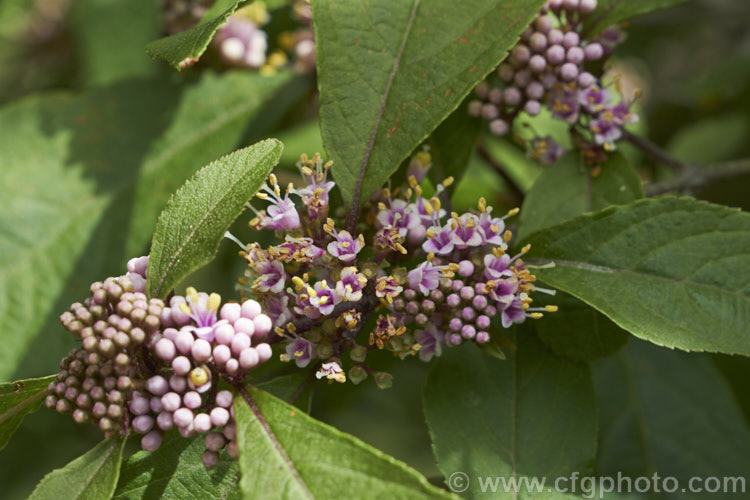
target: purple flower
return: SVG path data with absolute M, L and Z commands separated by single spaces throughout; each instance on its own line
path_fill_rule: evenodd
M 289 308 L 288 304 L 289 300 L 289 296 L 285 295 L 267 295 L 265 301 L 265 313 L 271 318 L 274 325 L 283 325 L 292 319 L 292 313 Z
M 530 155 L 532 159 L 536 160 L 549 165 L 553 164 L 568 151 L 568 150 L 558 143 L 551 136 L 547 136 L 542 138 L 536 138 L 531 141 L 531 151 Z
M 337 362 L 333 361 L 328 363 L 323 363 L 321 367 L 317 373 L 316 371 L 316 379 L 326 378 L 330 381 L 336 380 L 335 381 L 343 384 L 346 380 L 346 376 L 343 370 Z
M 407 275 L 408 287 L 413 290 L 420 290 L 424 295 L 428 295 L 431 291 L 437 289 L 439 285 L 439 280 L 445 275 L 444 270 L 449 266 L 435 266 L 431 261 L 424 261 L 416 268 L 410 271 Z
M 393 276 L 381 276 L 376 279 L 375 293 L 378 298 L 386 298 L 389 304 L 393 302 L 393 298 L 398 296 L 403 291 L 403 287 L 399 284 Z
M 251 225 L 264 229 L 289 231 L 300 227 L 300 218 L 294 204 L 289 197 L 289 188 L 283 197 L 275 175 L 271 174 L 269 179 L 273 187 L 270 187 L 267 183 L 263 185 L 262 189 L 266 193 L 258 193 L 257 196 L 272 203 L 267 210 L 267 215 L 263 212 L 257 213 L 257 218 L 251 221 Z
M 493 281 L 494 286 L 490 288 L 489 297 L 500 305 L 500 307 L 507 307 L 511 302 L 513 300 L 518 289 L 518 281 L 515 279 L 501 279 L 499 280 Z
M 630 107 L 626 102 L 622 101 L 615 106 L 610 108 L 608 113 L 605 112 L 606 117 L 610 119 L 616 124 L 621 127 L 639 121 L 639 117 L 637 114 L 630 112 Z
M 551 93 L 550 100 L 548 105 L 552 112 L 553 117 L 560 119 L 568 123 L 572 124 L 577 122 L 579 114 L 579 106 L 578 97 L 576 92 L 563 89 L 557 89 Z
M 516 297 L 501 314 L 502 324 L 504 328 L 508 328 L 514 323 L 521 323 L 525 320 L 526 316 L 522 299 Z
M 254 287 L 261 292 L 280 293 L 284 288 L 286 276 L 282 262 L 276 260 L 272 261 L 264 260 L 254 264 L 254 269 L 259 276 L 255 281 Z
M 513 272 L 509 267 L 511 260 L 510 255 L 504 254 L 497 256 L 493 254 L 487 254 L 484 258 L 484 263 L 485 267 L 484 272 L 485 277 L 489 280 L 497 280 L 514 275 Z
M 401 237 L 406 237 L 409 230 L 419 225 L 421 223 L 419 216 L 413 213 L 410 205 L 405 201 L 400 199 L 390 200 L 390 206 L 382 205 L 376 219 L 380 227 L 392 227 L 398 230 Z
M 408 252 L 402 244 L 403 238 L 398 230 L 390 226 L 386 226 L 381 229 L 375 234 L 374 241 L 374 246 L 379 250 L 384 250 L 389 249 L 405 254 Z
M 308 209 L 308 213 L 310 220 L 315 220 L 326 214 L 329 202 L 329 193 L 336 183 L 327 180 L 327 173 L 332 163 L 330 161 L 324 164 L 319 154 L 315 154 L 312 159 L 308 160 L 307 156 L 303 155 L 297 165 L 301 172 L 306 182 L 306 187 L 291 191 L 301 197 L 302 201 Z
M 445 333 L 437 328 L 433 323 L 429 323 L 424 330 L 417 330 L 415 333 L 415 340 L 420 344 L 419 356 L 422 361 L 429 361 L 435 356 L 439 357 L 442 353 L 442 348 L 445 343 Z
M 427 151 L 422 151 L 415 154 L 410 161 L 407 171 L 407 178 L 414 176 L 417 183 L 420 183 L 424 178 L 432 165 L 431 156 Z
M 265 32 L 258 29 L 254 23 L 250 20 L 238 15 L 230 16 L 228 21 L 219 31 L 214 39 L 214 43 L 218 45 L 222 58 L 229 63 L 254 68 L 258 68 L 264 65 L 266 60 L 267 37 Z
M 216 292 L 209 295 L 203 292 L 199 293 L 193 288 L 189 287 L 186 291 L 186 302 L 178 304 L 179 309 L 193 320 L 194 325 L 184 327 L 194 333 L 197 337 L 212 342 L 215 336 L 214 329 L 218 326 L 227 322 L 224 320 L 217 320 L 217 312 L 222 299 Z
M 605 112 L 601 115 L 599 119 L 593 121 L 589 124 L 589 128 L 594 132 L 594 139 L 595 143 L 608 149 L 614 148 L 614 142 L 618 140 L 622 135 L 621 127 Z
M 336 257 L 343 262 L 350 262 L 354 260 L 359 252 L 364 246 L 365 243 L 363 235 L 359 235 L 358 239 L 354 239 L 349 232 L 344 230 L 345 231 L 335 232 L 333 234 L 335 240 L 328 244 L 327 249 L 330 254 Z
M 325 254 L 325 250 L 314 245 L 312 238 L 302 237 L 297 238 L 286 234 L 286 241 L 278 246 L 269 248 L 269 253 L 271 257 L 285 262 L 310 262 L 321 257 Z
M 335 292 L 335 290 L 327 286 L 327 282 L 324 280 L 316 283 L 314 287 L 307 287 L 307 292 L 309 296 L 309 301 L 310 305 L 319 311 L 322 315 L 326 316 L 331 314 L 336 304 L 340 302 L 340 297 Z
M 313 359 L 317 357 L 316 345 L 304 338 L 298 337 L 286 345 L 286 352 L 289 359 L 293 359 L 298 368 L 305 368 L 310 362 Z
M 454 218 L 449 222 L 453 229 L 452 236 L 456 249 L 462 250 L 463 249 L 482 245 L 483 237 L 477 225 L 478 221 L 478 217 L 471 213 L 465 213 L 459 218 Z
M 367 283 L 367 279 L 364 274 L 358 273 L 356 267 L 346 267 L 341 272 L 341 278 L 336 287 L 336 292 L 343 300 L 355 302 L 360 300 L 362 297 L 362 291 Z
M 578 99 L 581 106 L 587 111 L 592 114 L 596 114 L 603 110 L 605 106 L 609 103 L 610 98 L 610 94 L 608 90 L 602 89 L 595 85 L 594 85 L 583 91 L 579 92 Z
M 436 230 L 433 228 L 428 229 L 427 234 L 428 239 L 423 243 L 422 248 L 425 252 L 440 255 L 448 255 L 455 249 L 455 243 L 453 237 L 453 230 L 449 224 L 446 224 L 445 226 Z
M 503 218 L 493 218 L 490 211 L 481 212 L 477 223 L 482 237 L 482 245 L 486 244 L 498 246 L 504 248 L 507 246 L 503 238 L 503 233 L 505 229 L 505 226 Z

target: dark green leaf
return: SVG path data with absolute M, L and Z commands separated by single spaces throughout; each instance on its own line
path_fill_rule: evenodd
M 218 463 L 208 470 L 201 460 L 205 449 L 205 436 L 200 435 L 185 439 L 176 431 L 171 431 L 166 435 L 160 448 L 154 452 L 140 451 L 129 457 L 123 462 L 120 478 L 113 498 L 120 499 L 200 498 L 208 500 L 237 499 L 241 497 L 238 486 L 239 472 L 237 461 L 222 452 Z
M 675 5 L 685 0 L 599 0 L 597 9 L 591 14 L 590 18 L 586 23 L 586 33 L 596 34 L 605 28 L 611 25 L 628 19 L 634 16 L 655 10 Z
M 529 235 L 583 213 L 603 209 L 611 205 L 625 204 L 643 197 L 642 181 L 635 170 L 621 153 L 610 153 L 608 160 L 602 165 L 599 174 L 593 177 L 590 169 L 583 164 L 579 151 L 575 150 L 567 153 L 553 165 L 543 171 L 525 198 L 520 215 L 519 241 L 527 239 Z
M 518 478 L 523 476 L 553 478 L 589 470 L 596 453 L 597 410 L 589 367 L 551 354 L 534 338 L 532 328 L 517 335 L 518 350 L 505 362 L 489 356 L 470 344 L 446 350 L 433 368 L 424 391 L 424 410 L 439 466 L 446 477 L 462 472 L 468 475 L 467 498 L 485 498 L 478 477 Z M 495 498 L 516 498 L 515 494 L 499 489 Z
M 287 72 L 270 77 L 244 72 L 231 72 L 218 76 L 208 72 L 195 84 L 176 85 L 162 79 L 133 80 L 91 90 L 74 97 L 58 94 L 33 96 L 0 109 L 0 151 L 4 152 L 0 178 L 6 194 L 0 198 L 0 335 L 4 346 L 0 353 L 0 380 L 9 380 L 46 318 L 50 333 L 40 344 L 39 349 L 25 360 L 18 379 L 43 372 L 69 349 L 74 337 L 62 333 L 55 318 L 72 300 L 55 302 L 64 287 L 76 299 L 86 296 L 90 282 L 122 273 L 127 258 L 145 253 L 158 215 L 171 194 L 200 167 L 236 148 L 247 127 L 264 136 L 265 119 L 252 120 L 270 98 L 294 83 Z M 35 297 L 33 302 L 20 300 L 26 297 Z M 28 179 L 45 179 L 33 183 Z
M 680 129 L 669 141 L 667 148 L 671 155 L 678 159 L 688 163 L 708 163 L 731 159 L 741 153 L 749 133 L 750 124 L 744 113 L 733 113 L 692 123 Z
M 55 380 L 55 376 L 43 377 L 45 378 L 32 379 L 0 384 L 0 451 L 4 448 L 26 415 L 35 411 L 39 408 L 45 397 L 48 384 Z
M 111 498 L 117 484 L 125 439 L 111 438 L 102 442 L 80 457 L 67 464 L 64 468 L 55 470 L 43 478 L 29 498 L 31 500 L 65 500 L 69 499 L 106 500 Z
M 334 162 L 333 173 L 347 201 L 352 201 L 359 177 L 365 175 L 360 200 L 365 200 L 381 186 L 420 142 L 456 108 L 477 82 L 484 78 L 504 57 L 545 1 L 531 0 L 522 3 L 509 0 L 469 0 L 458 2 L 452 0 L 344 2 L 321 0 L 312 3 L 317 51 L 318 78 L 321 102 L 320 113 L 322 136 L 328 155 Z
M 349 435 L 314 419 L 276 398 L 258 389 L 249 388 L 246 395 L 251 404 L 238 396 L 235 401 L 240 452 L 241 486 L 244 498 L 373 498 L 456 498 L 429 484 L 426 479 L 404 464 Z
M 688 487 L 691 477 L 707 478 L 716 475 L 721 481 L 726 477 L 746 477 L 750 464 L 750 433 L 726 383 L 706 356 L 672 351 L 634 340 L 617 355 L 593 364 L 601 418 L 601 434 L 598 468 L 598 475 L 616 477 L 619 473 L 627 477 L 652 476 L 657 473 L 662 477 L 672 476 L 678 479 L 681 487 Z M 683 492 L 669 495 L 650 492 L 648 498 L 687 498 Z M 746 498 L 746 493 L 734 493 L 729 489 L 718 494 L 723 498 Z
M 151 296 L 165 297 L 177 284 L 189 274 L 212 260 L 216 253 L 225 233 L 233 221 L 241 214 L 250 198 L 256 193 L 280 158 L 283 146 L 278 140 L 268 139 L 219 159 L 200 170 L 175 193 L 160 216 L 154 234 L 148 269 L 147 293 Z
M 313 386 L 311 382 L 315 380 L 314 377 L 310 380 L 310 375 L 307 371 L 299 370 L 291 374 L 279 376 L 265 382 L 255 384 L 257 388 L 261 389 L 294 406 L 309 414 L 312 406 L 312 390 Z M 293 403 L 289 402 L 291 398 L 296 398 Z
M 187 30 L 152 42 L 146 45 L 146 51 L 151 57 L 165 61 L 175 68 L 180 69 L 180 63 L 186 60 L 197 59 L 204 53 L 215 33 L 226 21 L 229 16 L 235 11 L 242 0 L 217 0 L 205 14 L 196 26 Z
M 536 234 L 531 239 L 532 249 L 527 262 L 534 264 L 554 262 L 556 267 L 536 270 L 537 276 L 545 282 L 577 297 L 601 311 L 621 327 L 639 337 L 664 346 L 690 350 L 750 354 L 750 338 L 747 327 L 750 316 L 750 288 L 747 280 L 750 275 L 750 213 L 685 198 L 663 197 L 644 200 L 577 217 Z
M 428 139 L 433 165 L 429 175 L 435 185 L 441 182 L 446 178 L 452 175 L 457 183 L 463 177 L 478 140 L 483 124 L 482 120 L 471 116 L 467 110 L 467 99 L 435 129 Z

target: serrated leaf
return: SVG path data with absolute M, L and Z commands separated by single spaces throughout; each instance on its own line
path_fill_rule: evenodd
M 4 384 L 0 384 L 0 451 L 4 448 L 26 415 L 37 410 L 44 400 L 48 384 L 55 380 L 55 376 L 24 380 Z
M 235 412 L 237 416 L 237 432 L 240 451 L 240 486 L 246 499 L 270 498 L 410 498 L 455 498 L 454 496 L 429 484 L 426 479 L 404 464 L 349 435 L 341 432 L 306 415 L 280 400 L 256 388 L 249 388 L 245 395 L 251 403 L 238 396 L 235 400 Z
M 283 146 L 278 140 L 268 139 L 219 159 L 200 170 L 175 193 L 160 216 L 154 234 L 149 260 L 147 290 L 149 296 L 164 297 L 183 279 L 189 274 L 212 260 L 216 253 L 225 233 L 235 219 L 241 214 L 250 198 L 256 193 L 280 158 Z
M 747 479 L 747 472 L 750 468 L 750 432 L 728 386 L 707 356 L 666 350 L 635 339 L 618 354 L 593 364 L 601 418 L 601 435 L 597 474 L 604 476 L 651 477 L 657 472 L 661 477 L 675 476 L 681 487 L 688 487 L 691 477 L 705 479 L 715 475 L 720 479 L 736 477 Z M 724 498 L 746 498 L 747 492 L 738 490 L 732 492 L 731 486 L 718 494 Z M 669 495 L 650 492 L 647 498 L 685 498 L 685 493 Z
M 64 468 L 55 470 L 43 478 L 29 498 L 29 500 L 65 500 L 70 499 L 103 500 L 111 498 L 116 486 L 119 474 L 123 448 L 126 440 L 117 438 L 111 438 L 101 442 L 97 446 L 78 458 L 67 464 Z
M 330 159 L 334 161 L 333 173 L 348 203 L 354 198 L 358 177 L 365 175 L 360 200 L 364 201 L 380 187 L 419 143 L 456 108 L 477 82 L 483 79 L 505 56 L 507 51 L 544 4 L 544 0 L 530 0 L 522 3 L 509 0 L 466 0 L 458 3 L 452 0 L 343 2 L 320 0 L 312 3 L 317 53 L 318 83 L 321 101 L 320 112 L 322 138 Z
M 161 447 L 155 452 L 140 451 L 127 458 L 123 463 L 114 499 L 149 499 L 199 497 L 203 499 L 228 500 L 242 498 L 239 486 L 239 468 L 238 461 L 228 456 L 225 451 L 220 453 L 220 461 L 209 470 L 204 466 L 202 459 L 205 449 L 204 436 L 196 436 L 186 439 L 174 431 L 167 434 Z M 287 399 L 292 396 L 300 385 L 309 375 L 303 371 L 299 371 L 289 375 L 280 376 L 260 384 L 258 386 L 280 398 Z M 294 406 L 309 414 L 312 392 L 308 387 L 297 399 Z
M 489 492 L 482 489 L 482 478 L 522 479 L 526 477 L 555 478 L 589 470 L 596 453 L 597 410 L 589 366 L 554 356 L 533 337 L 533 330 L 524 330 L 515 339 L 519 348 L 505 362 L 489 356 L 470 343 L 446 350 L 431 371 L 423 395 L 424 410 L 438 464 L 450 484 L 457 479 L 455 473 L 464 473 L 468 482 L 466 498 L 485 498 Z M 523 489 L 517 493 L 500 488 L 491 498 L 531 498 L 534 494 Z M 554 498 L 564 496 L 545 489 L 540 496 Z
M 540 280 L 575 296 L 601 311 L 621 327 L 639 337 L 664 346 L 690 350 L 750 354 L 750 337 L 747 326 L 750 321 L 750 215 L 738 210 L 685 198 L 664 197 L 644 200 L 580 216 L 536 234 L 530 239 L 532 249 L 526 261 L 533 264 L 555 262 L 555 267 L 534 270 Z
M 145 51 L 153 58 L 164 60 L 176 69 L 180 69 L 180 63 L 187 59 L 197 59 L 204 53 L 215 33 L 226 21 L 228 17 L 234 13 L 238 6 L 244 0 L 217 0 L 205 14 L 197 25 L 192 28 L 152 42 L 146 45 Z
M 0 150 L 3 154 L 0 182 L 6 190 L 0 200 L 0 337 L 4 346 L 0 353 L 0 380 L 8 381 L 15 372 L 18 379 L 44 372 L 68 351 L 74 339 L 59 329 L 56 314 L 87 293 L 90 282 L 121 273 L 128 258 L 145 252 L 158 215 L 169 197 L 196 170 L 212 160 L 235 149 L 250 125 L 256 134 L 266 135 L 267 120 L 253 119 L 275 94 L 292 86 L 298 95 L 302 90 L 288 72 L 268 77 L 245 72 L 230 72 L 219 76 L 206 72 L 198 82 L 178 85 L 162 79 L 129 80 L 106 87 L 96 88 L 76 96 L 58 93 L 29 97 L 0 109 Z M 39 341 L 40 348 L 20 363 L 47 318 L 50 335 Z M 63 288 L 67 291 L 67 298 L 55 303 Z
M 631 18 L 637 15 L 644 14 L 659 9 L 675 5 L 685 0 L 598 0 L 598 6 L 585 23 L 585 32 L 591 34 L 597 34 L 605 28 L 611 25 Z
M 642 181 L 633 167 L 621 153 L 611 153 L 596 176 L 592 176 L 591 170 L 584 165 L 579 151 L 575 150 L 565 154 L 553 165 L 545 169 L 525 198 L 520 215 L 518 238 L 522 241 L 535 232 L 586 212 L 603 209 L 611 205 L 629 203 L 643 197 Z

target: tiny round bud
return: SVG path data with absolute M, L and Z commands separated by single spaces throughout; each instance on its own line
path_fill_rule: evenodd
M 578 46 L 580 42 L 580 37 L 578 33 L 574 31 L 569 31 L 564 34 L 563 41 L 562 45 L 566 48 L 570 48 Z
M 481 116 L 482 109 L 483 103 L 479 100 L 472 100 L 468 106 L 468 112 L 470 116 L 479 117 Z
M 260 304 L 256 301 L 251 299 L 243 302 L 241 306 L 241 316 L 250 319 L 255 319 L 262 312 Z
M 109 401 L 109 403 L 116 404 L 123 404 L 124 400 L 124 398 L 122 392 L 118 390 L 113 390 L 108 392 L 107 397 L 107 401 Z
M 429 319 L 425 314 L 421 313 L 419 313 L 415 318 L 415 322 L 420 325 L 426 325 L 429 320 Z
M 473 298 L 475 293 L 473 287 L 469 286 L 464 286 L 460 291 L 460 298 L 466 301 L 470 301 Z
M 205 445 L 207 449 L 213 451 L 217 452 L 224 448 L 227 442 L 227 440 L 223 434 L 219 432 L 211 432 L 206 436 L 205 441 Z M 228 417 L 228 411 L 227 414 Z
M 255 326 L 253 320 L 245 317 L 240 317 L 234 324 L 234 329 L 235 333 L 243 333 L 250 337 L 252 337 L 255 332 Z
M 156 451 L 161 445 L 163 440 L 162 436 L 159 431 L 154 430 L 145 435 L 141 440 L 141 445 L 144 450 L 151 452 Z
M 179 393 L 183 393 L 187 388 L 187 381 L 186 377 L 175 374 L 170 377 L 169 383 L 170 387 L 173 391 Z
M 461 316 L 465 321 L 473 321 L 476 315 L 476 314 L 475 310 L 471 307 L 466 307 L 462 309 Z
M 497 309 L 494 307 L 496 306 L 488 305 L 485 309 L 485 311 L 484 311 L 487 316 L 492 317 L 496 315 L 497 313 Z
M 260 364 L 264 363 L 269 360 L 272 356 L 272 350 L 270 345 L 266 343 L 261 343 L 255 347 L 259 357 L 259 362 Z
M 220 319 L 226 320 L 230 323 L 234 323 L 236 321 L 241 317 L 242 313 L 241 305 L 236 303 L 226 303 L 221 307 L 220 314 Z
M 264 338 L 271 330 L 273 325 L 271 319 L 266 314 L 260 314 L 254 318 L 253 321 L 255 325 L 255 337 L 260 338 Z
M 547 36 L 547 40 L 549 45 L 561 45 L 564 39 L 564 35 L 562 31 L 558 29 L 551 29 Z
M 205 413 L 200 413 L 194 417 L 193 423 L 195 431 L 199 433 L 204 433 L 208 432 L 212 428 L 210 416 Z
M 190 354 L 193 344 L 195 340 L 191 332 L 186 330 L 180 330 L 174 341 L 177 348 L 182 354 Z
M 114 360 L 116 365 L 120 367 L 124 367 L 130 364 L 130 357 L 125 352 L 121 352 L 116 355 Z
M 475 87 L 474 91 L 481 99 L 486 100 L 488 96 L 488 94 L 490 87 L 488 81 L 481 81 Z
M 406 304 L 406 310 L 407 314 L 411 315 L 415 315 L 419 313 L 420 307 L 419 308 L 419 303 L 415 301 L 411 301 Z
M 486 330 L 489 328 L 490 324 L 491 321 L 489 317 L 485 315 L 481 315 L 477 318 L 476 322 L 476 326 L 481 330 Z
M 224 426 L 223 433 L 226 438 L 226 439 L 230 441 L 235 439 L 236 435 L 236 423 L 232 421 L 226 425 Z
M 578 68 L 576 64 L 570 63 L 566 63 L 562 65 L 560 71 L 560 75 L 563 80 L 567 81 L 571 81 L 577 78 L 578 74 Z
M 491 120 L 496 118 L 499 116 L 499 112 L 498 107 L 491 103 L 487 103 L 483 105 L 481 114 L 484 119 Z
M 183 397 L 183 401 L 186 407 L 190 409 L 195 409 L 201 406 L 202 402 L 202 399 L 199 393 L 195 391 L 190 391 L 185 393 Z
M 209 342 L 203 339 L 196 339 L 193 344 L 191 349 L 191 353 L 194 360 L 198 362 L 204 362 L 210 359 L 212 351 L 211 346 Z
M 228 423 L 230 418 L 229 411 L 222 407 L 216 407 L 211 410 L 210 416 L 211 424 L 216 427 L 222 427 Z
M 436 289 L 431 291 L 430 296 L 433 301 L 437 303 L 441 303 L 445 298 L 444 294 L 441 290 L 437 289 Z
M 537 74 L 541 73 L 545 70 L 547 63 L 545 57 L 539 54 L 534 54 L 536 55 L 532 56 L 529 62 L 529 68 L 533 73 Z
M 240 367 L 244 370 L 248 370 L 253 368 L 258 365 L 259 359 L 257 352 L 253 347 L 247 347 L 240 352 L 239 359 Z
M 122 417 L 123 411 L 123 407 L 119 405 L 114 404 L 110 404 L 107 408 L 107 413 L 108 417 L 114 420 L 118 420 Z
M 232 325 L 228 324 L 219 325 L 214 331 L 216 342 L 223 345 L 229 345 L 235 335 L 235 330 Z M 253 332 L 254 330 L 254 324 L 253 326 Z
M 107 412 L 107 405 L 102 402 L 97 402 L 92 406 L 91 413 L 97 418 L 101 418 L 105 416 Z
M 497 119 L 499 120 L 494 120 L 490 122 L 489 126 L 491 133 L 497 136 L 503 136 L 509 132 L 509 127 L 507 123 L 503 120 Z
M 227 345 L 217 345 L 213 350 L 213 356 L 214 362 L 219 365 L 223 365 L 232 357 L 232 353 L 230 349 Z
M 450 335 L 449 340 L 450 344 L 456 346 L 461 344 L 462 342 L 462 338 L 460 334 L 456 333 Z
M 88 422 L 89 418 L 89 414 L 84 410 L 79 408 L 80 409 L 75 409 L 73 412 L 73 418 L 76 422 L 77 423 L 82 424 Z
M 56 408 L 55 407 L 58 400 L 58 399 L 55 395 L 49 394 L 45 399 L 45 406 L 50 409 Z
M 146 385 L 146 389 L 151 393 L 156 396 L 160 396 L 166 393 L 169 389 L 169 385 L 167 381 L 164 377 L 156 375 L 152 377 L 147 380 Z
M 180 408 L 173 413 L 173 420 L 174 424 L 178 426 L 183 428 L 188 426 L 193 423 L 193 413 L 190 409 L 182 407 L 184 408 Z
M 188 374 L 192 367 L 190 360 L 184 356 L 179 356 L 174 358 L 172 362 L 172 367 L 174 371 L 177 375 L 183 376 Z
M 595 42 L 589 44 L 584 47 L 584 56 L 587 61 L 594 61 L 600 59 L 604 54 L 604 49 L 600 43 Z
M 135 344 L 139 344 L 143 343 L 146 337 L 145 331 L 138 327 L 135 327 L 130 332 L 130 340 Z
M 130 412 L 134 415 L 144 415 L 149 412 L 150 408 L 150 404 L 148 399 L 141 397 L 137 397 L 130 402 L 129 407 Z
M 557 75 L 551 72 L 545 72 L 541 77 L 541 83 L 545 89 L 551 89 L 557 84 L 558 80 Z
M 237 359 L 233 358 L 229 360 L 228 360 L 224 368 L 227 374 L 232 375 L 236 374 L 239 369 L 239 363 Z
M 205 467 L 208 468 L 212 467 L 218 463 L 219 459 L 219 454 L 215 451 L 207 449 L 204 452 L 202 460 Z
M 89 393 L 93 400 L 98 401 L 103 400 L 106 394 L 104 388 L 100 386 L 94 386 L 89 392 Z
M 588 72 L 584 72 L 579 75 L 578 79 L 578 83 L 581 88 L 584 89 L 591 87 L 596 82 L 596 78 L 592 74 Z
M 104 379 L 103 384 L 104 388 L 108 391 L 116 388 L 117 383 L 117 379 L 114 377 L 109 376 Z
M 580 0 L 578 8 L 579 12 L 585 15 L 589 14 L 595 10 L 597 6 L 597 0 Z
M 553 20 L 549 15 L 544 15 L 538 17 L 535 21 L 534 25 L 537 31 L 544 33 L 549 33 L 553 25 Z
M 454 331 L 458 331 L 462 328 L 463 324 L 460 318 L 455 317 L 450 320 L 449 325 L 450 330 Z
M 239 356 L 240 353 L 251 345 L 251 340 L 249 336 L 245 334 L 238 333 L 232 340 L 231 345 L 231 350 L 234 355 Z
M 480 344 L 485 344 L 489 342 L 490 338 L 490 336 L 488 332 L 484 331 L 481 331 L 476 334 L 475 341 Z
M 233 400 L 233 396 L 231 392 L 227 390 L 222 390 L 217 393 L 216 398 L 216 404 L 221 407 L 228 408 L 232 406 Z
M 514 87 L 509 87 L 504 90 L 503 98 L 504 102 L 509 106 L 513 107 L 518 105 L 521 101 L 522 96 L 520 90 Z
M 482 310 L 487 306 L 488 302 L 487 298 L 483 295 L 477 295 L 473 298 L 472 302 L 472 306 L 476 309 L 474 310 Z
M 166 338 L 162 338 L 155 344 L 154 350 L 157 356 L 163 360 L 167 361 L 171 361 L 175 357 L 176 353 L 176 348 L 174 343 L 170 340 Z
M 524 110 L 527 114 L 531 116 L 535 116 L 539 114 L 541 110 L 541 105 L 539 101 L 533 100 L 528 100 L 524 106 Z
M 459 295 L 455 293 L 452 293 L 447 297 L 446 302 L 448 306 L 453 308 L 458 307 L 461 301 L 461 299 Z
M 98 348 L 99 342 L 99 340 L 95 337 L 91 336 L 93 337 L 88 337 L 82 340 L 82 347 L 87 351 L 91 352 Z
M 541 82 L 537 81 L 533 81 L 527 86 L 526 90 L 526 94 L 530 99 L 537 100 L 542 99 L 544 95 L 545 91 L 544 87 Z
M 464 325 L 461 330 L 461 335 L 463 338 L 468 340 L 474 338 L 476 334 L 476 331 L 473 325 Z
M 506 63 L 502 63 L 498 68 L 497 72 L 499 77 L 506 83 L 510 83 L 514 77 L 515 71 L 511 65 Z
M 531 71 L 528 69 L 522 69 L 515 74 L 514 78 L 514 82 L 517 87 L 521 88 L 525 88 L 531 81 L 532 77 Z
M 584 49 L 578 46 L 575 46 L 568 49 L 566 53 L 566 60 L 569 62 L 577 65 L 582 63 L 584 60 Z
M 553 45 L 547 49 L 546 54 L 547 62 L 555 66 L 563 63 L 565 59 L 565 49 L 560 45 Z
M 489 93 L 489 100 L 496 105 L 501 104 L 502 100 L 503 93 L 502 89 L 498 88 L 493 88 Z
M 169 412 L 173 412 L 180 408 L 182 401 L 180 395 L 175 392 L 168 392 L 161 397 L 161 403 L 163 411 Z
M 157 416 L 156 423 L 160 430 L 166 431 L 170 429 L 174 426 L 173 413 L 168 411 L 163 411 Z
M 434 312 L 435 308 L 435 306 L 434 302 L 428 299 L 426 299 L 422 301 L 422 311 L 429 314 L 430 313 Z
M 235 459 L 239 457 L 239 452 L 238 445 L 237 441 L 230 441 L 227 446 L 227 452 L 231 457 Z
M 510 57 L 511 62 L 515 65 L 519 66 L 527 63 L 530 57 L 531 53 L 528 47 L 524 45 L 519 43 L 511 50 Z

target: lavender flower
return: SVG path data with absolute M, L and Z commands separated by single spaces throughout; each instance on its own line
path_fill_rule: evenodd
M 429 260 L 423 262 L 416 268 L 410 271 L 407 275 L 408 287 L 413 290 L 417 290 L 421 291 L 423 295 L 429 295 L 430 292 L 438 288 L 441 278 L 453 276 L 453 272 L 458 269 L 458 265 L 454 264 L 442 266 L 435 265 Z
M 307 286 L 307 292 L 309 296 L 309 301 L 310 305 L 319 311 L 322 315 L 326 316 L 331 314 L 336 304 L 341 301 L 340 296 L 336 294 L 335 289 L 328 287 L 327 282 L 324 280 L 316 283 L 314 287 Z
M 337 362 L 333 361 L 328 363 L 323 363 L 321 367 L 317 373 L 316 371 L 316 378 L 319 379 L 326 378 L 330 381 L 334 381 L 342 383 L 346 381 L 346 376 L 343 370 Z
M 378 298 L 385 298 L 388 303 L 392 303 L 394 298 L 398 296 L 403 291 L 403 287 L 399 283 L 393 276 L 381 276 L 376 279 L 375 293 Z
M 453 231 L 451 235 L 456 249 L 460 250 L 472 247 L 476 247 L 481 245 L 483 241 L 483 235 L 480 231 L 478 225 L 478 217 L 474 214 L 468 212 L 458 217 L 455 213 L 450 223 L 451 227 Z
M 421 361 L 429 361 L 435 356 L 439 357 L 442 353 L 442 348 L 445 343 L 445 333 L 437 328 L 434 324 L 430 323 L 422 330 L 417 330 L 415 333 L 415 339 L 418 343 L 419 347 L 419 356 Z
M 287 231 L 300 228 L 300 218 L 294 204 L 289 197 L 289 193 L 292 188 L 288 187 L 284 196 L 282 198 L 280 188 L 276 176 L 272 173 L 269 177 L 271 186 L 264 184 L 262 188 L 263 192 L 257 194 L 258 197 L 271 203 L 267 210 L 267 215 L 263 212 L 257 213 L 257 218 L 252 220 L 250 225 L 263 229 Z
M 284 289 L 286 274 L 282 262 L 275 260 L 266 260 L 255 263 L 254 269 L 259 276 L 256 280 L 254 286 L 259 292 L 278 293 Z
M 178 306 L 181 311 L 189 316 L 193 321 L 195 326 L 189 325 L 183 328 L 192 332 L 199 338 L 209 341 L 213 341 L 214 337 L 214 328 L 226 322 L 223 320 L 217 320 L 217 314 L 218 308 L 221 302 L 221 298 L 218 294 L 214 293 L 210 295 L 203 293 L 198 293 L 195 288 L 189 287 L 186 291 L 186 303 L 179 303 Z
M 380 210 L 376 218 L 376 220 L 381 227 L 391 227 L 397 229 L 401 237 L 406 237 L 409 230 L 417 226 L 421 223 L 419 216 L 413 213 L 412 208 L 405 200 L 396 199 L 390 201 L 390 207 L 383 204 L 379 207 Z
M 364 236 L 360 234 L 357 239 L 354 239 L 349 232 L 345 230 L 337 232 L 334 228 L 332 219 L 328 219 L 325 228 L 327 232 L 333 236 L 335 240 L 328 244 L 327 249 L 329 253 L 343 262 L 352 262 L 356 257 L 359 252 L 365 245 Z
M 594 85 L 583 91 L 579 92 L 578 99 L 581 106 L 587 111 L 592 114 L 596 114 L 603 110 L 610 100 L 610 94 L 608 90 L 602 89 L 595 85 Z
M 362 291 L 366 285 L 367 279 L 364 274 L 358 272 L 357 268 L 352 266 L 345 268 L 341 271 L 341 278 L 336 285 L 336 292 L 343 300 L 355 302 L 360 300 L 362 297 Z
M 427 240 L 423 243 L 422 248 L 425 252 L 440 255 L 447 255 L 453 252 L 455 245 L 455 241 L 453 237 L 454 230 L 449 223 L 441 228 L 431 228 L 427 230 Z
M 317 352 L 315 344 L 301 337 L 298 337 L 285 346 L 286 353 L 289 359 L 293 359 L 298 368 L 305 368 L 310 362 L 313 359 L 317 357 Z

